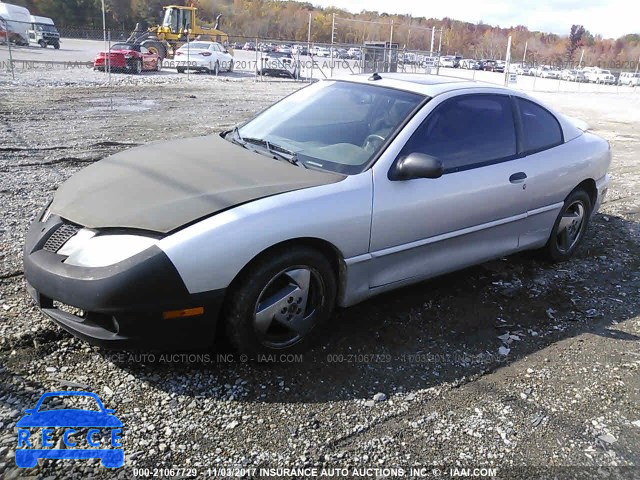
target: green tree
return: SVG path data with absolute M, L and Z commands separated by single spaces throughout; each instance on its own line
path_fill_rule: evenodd
M 575 54 L 578 48 L 584 44 L 586 29 L 581 25 L 577 25 L 573 24 L 571 28 L 567 45 L 566 50 L 566 57 L 569 64 L 573 63 Z

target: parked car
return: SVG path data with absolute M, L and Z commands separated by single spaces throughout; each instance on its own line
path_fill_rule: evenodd
M 359 60 L 361 57 L 361 49 L 357 48 L 351 48 L 347 50 L 347 53 L 350 59 L 354 59 Z
M 494 69 L 493 71 L 497 72 L 504 73 L 506 67 L 506 63 L 502 60 L 497 60 L 495 64 Z
M 274 50 L 275 52 L 287 54 L 293 54 L 293 49 L 288 45 L 280 45 L 282 46 L 277 46 Z
M 613 84 L 616 82 L 615 78 L 609 70 L 605 70 L 598 67 L 585 67 L 583 71 L 588 82 L 594 83 Z
M 329 48 L 323 47 L 314 47 L 313 54 L 319 57 L 329 57 L 331 56 L 331 52 Z
M 608 70 L 601 70 L 601 71 L 597 73 L 596 79 L 595 83 L 601 83 L 610 85 L 614 85 L 616 83 L 616 79 L 614 75 Z
M 439 58 L 439 67 L 455 68 L 456 64 L 456 60 L 454 56 L 443 56 Z
M 16 45 L 25 46 L 29 45 L 28 31 L 31 27 L 31 15 L 28 9 L 22 6 L 0 1 L 0 28 L 2 28 L 0 35 L 0 39 L 8 42 L 12 42 Z
M 244 50 L 253 51 L 257 50 L 256 49 L 255 43 L 251 42 L 246 42 L 242 48 Z
M 234 58 L 223 45 L 217 42 L 199 41 L 195 41 L 184 45 L 177 49 L 174 56 L 174 59 L 164 64 L 170 67 L 175 67 L 178 73 L 183 73 L 187 70 L 200 71 L 217 75 L 222 71 L 233 72 L 234 64 Z
M 29 42 L 35 44 L 39 45 L 43 48 L 45 48 L 49 45 L 53 46 L 56 50 L 60 48 L 60 35 L 52 19 L 47 17 L 37 16 L 31 15 L 31 24 L 28 33 Z
M 299 77 L 299 69 L 298 64 L 294 59 L 292 55 L 286 53 L 272 52 L 262 57 L 261 65 L 257 70 L 257 74 L 260 75 L 283 76 L 296 79 Z
M 131 43 L 117 43 L 112 45 L 108 55 L 100 51 L 94 60 L 94 70 L 100 70 L 104 71 L 109 68 L 113 71 L 123 71 L 138 74 L 144 71 L 160 71 L 162 62 L 159 56 L 155 53 L 151 52 L 145 47 L 139 44 Z
M 560 79 L 560 71 L 550 66 L 544 66 L 539 69 L 538 70 L 538 76 L 542 78 L 556 79 Z
M 483 70 L 488 71 L 496 71 L 497 66 L 497 62 L 494 60 L 488 59 L 484 59 L 481 61 L 483 66 Z
M 619 77 L 618 81 L 619 85 L 638 86 L 640 85 L 640 72 L 622 72 Z
M 340 59 L 348 59 L 349 57 L 347 50 L 343 48 L 335 48 L 333 51 L 333 58 Z
M 582 82 L 586 81 L 586 77 L 582 71 L 575 69 L 566 69 L 561 72 L 560 79 L 573 82 Z
M 382 292 L 526 249 L 540 249 L 553 261 L 567 261 L 576 252 L 608 189 L 611 152 L 608 142 L 518 90 L 439 76 L 381 73 L 350 76 L 341 81 L 322 80 L 300 89 L 241 125 L 219 135 L 156 142 L 117 153 L 78 172 L 58 188 L 52 201 L 37 214 L 25 237 L 24 272 L 27 288 L 40 308 L 65 330 L 92 343 L 118 348 L 133 346 L 182 349 L 210 345 L 222 331 L 236 350 L 249 354 L 303 349 L 322 335 L 335 306 L 348 307 Z M 80 317 L 59 306 L 69 305 L 84 311 Z

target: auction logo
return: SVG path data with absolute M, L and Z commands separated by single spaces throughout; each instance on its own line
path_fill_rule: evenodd
M 15 454 L 16 466 L 23 468 L 36 467 L 38 459 L 81 459 L 100 458 L 103 466 L 109 468 L 123 467 L 124 462 L 124 453 L 120 439 L 122 423 L 114 414 L 114 409 L 106 409 L 97 395 L 91 392 L 73 391 L 48 392 L 41 396 L 34 408 L 25 410 L 25 415 L 17 422 L 18 434 L 18 444 Z M 54 428 L 58 437 L 54 439 Z M 40 429 L 40 436 L 35 432 Z M 62 406 L 71 408 L 58 408 Z M 76 408 L 80 406 L 89 408 Z

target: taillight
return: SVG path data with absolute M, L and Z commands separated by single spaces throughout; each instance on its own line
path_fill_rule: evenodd
M 199 54 L 206 57 L 207 56 L 211 56 L 211 52 L 202 52 Z

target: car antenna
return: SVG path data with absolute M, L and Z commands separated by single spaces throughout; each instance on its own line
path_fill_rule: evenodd
M 382 79 L 378 72 L 374 72 L 368 79 L 370 81 L 377 81 Z

